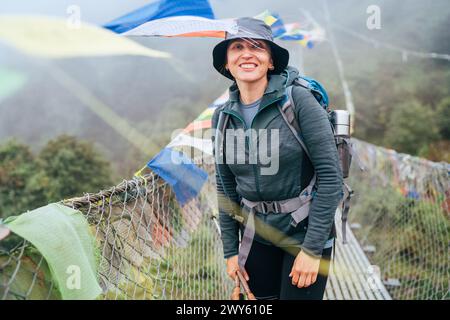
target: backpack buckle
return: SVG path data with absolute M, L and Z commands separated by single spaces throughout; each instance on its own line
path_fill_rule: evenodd
M 262 213 L 266 214 L 270 212 L 274 213 L 278 213 L 281 211 L 281 207 L 279 203 L 276 201 L 263 201 L 262 204 Z

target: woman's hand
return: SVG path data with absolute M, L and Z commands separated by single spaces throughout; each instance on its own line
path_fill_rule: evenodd
M 320 264 L 320 259 L 312 257 L 308 255 L 302 251 L 300 251 L 295 260 L 289 277 L 292 277 L 292 284 L 300 288 L 307 287 L 311 285 L 316 282 Z
M 234 280 L 236 276 L 237 271 L 239 270 L 244 277 L 248 282 L 249 278 L 249 277 L 247 273 L 244 268 L 240 268 L 238 262 L 238 255 L 236 255 L 231 257 L 226 260 L 227 270 L 227 274 Z

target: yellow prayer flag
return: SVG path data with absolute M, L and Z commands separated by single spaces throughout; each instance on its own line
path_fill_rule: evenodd
M 28 54 L 34 55 L 47 58 L 64 58 L 90 56 L 133 55 L 138 55 L 159 58 L 169 58 L 170 54 L 163 52 L 150 49 L 135 42 L 106 29 L 87 23 L 81 23 L 76 26 L 71 26 L 65 19 L 41 16 L 4 15 L 0 15 L 0 40 Z

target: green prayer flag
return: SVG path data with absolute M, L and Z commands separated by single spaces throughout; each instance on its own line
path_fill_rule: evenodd
M 57 285 L 63 299 L 94 299 L 103 292 L 97 280 L 96 246 L 94 238 L 89 230 L 89 224 L 81 212 L 59 204 L 49 204 L 49 205 L 27 212 L 15 217 L 7 218 L 4 222 L 9 229 L 30 242 L 36 247 L 46 260 L 51 272 L 53 279 Z

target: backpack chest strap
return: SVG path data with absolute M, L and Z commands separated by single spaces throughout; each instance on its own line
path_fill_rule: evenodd
M 258 212 L 265 214 L 269 214 L 270 213 L 274 214 L 283 213 L 290 213 L 300 208 L 303 204 L 309 200 L 311 195 L 307 192 L 303 192 L 300 196 L 292 198 L 279 201 L 252 201 L 242 197 L 241 203 L 250 209 L 254 209 Z
M 308 212 L 304 212 L 307 204 L 312 200 L 313 196 L 313 191 L 314 185 L 316 181 L 316 175 L 314 175 L 309 184 L 298 196 L 293 198 L 276 201 L 252 201 L 242 197 L 241 204 L 248 208 L 249 210 L 253 210 L 265 214 L 291 213 L 293 220 L 294 227 L 308 215 Z

